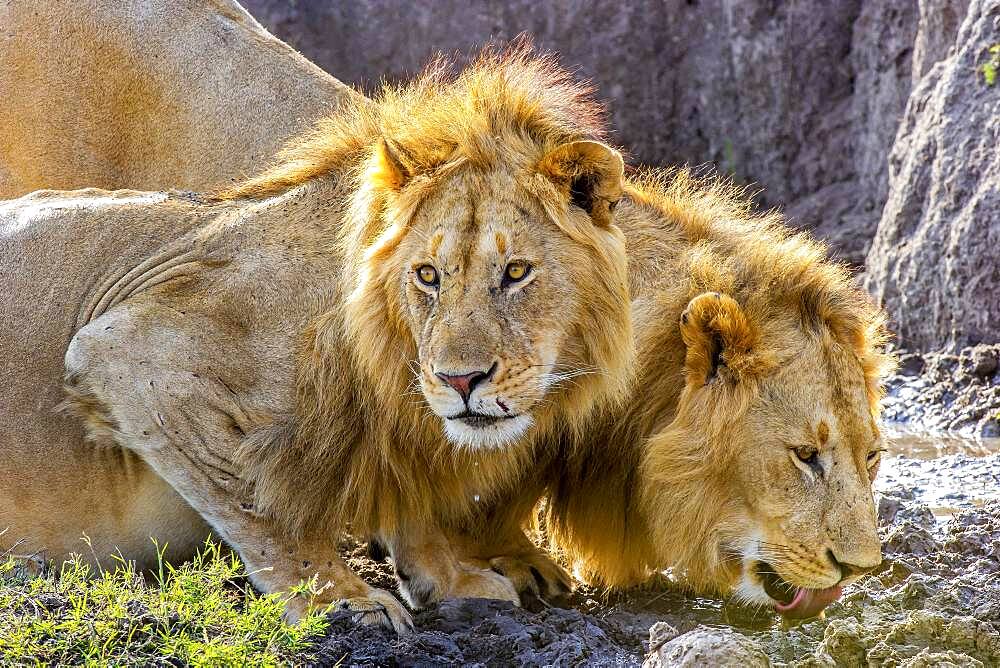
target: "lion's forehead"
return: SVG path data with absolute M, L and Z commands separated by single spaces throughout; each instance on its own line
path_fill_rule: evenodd
M 470 267 L 480 264 L 490 266 L 514 257 L 525 259 L 537 259 L 544 251 L 547 245 L 545 237 L 546 227 L 535 222 L 539 215 L 530 206 L 507 199 L 484 198 L 479 201 L 455 201 L 452 206 L 429 210 L 424 214 L 421 229 L 417 229 L 417 237 L 424 240 L 424 252 L 436 262 L 446 273 L 465 273 Z
M 876 422 L 870 412 L 863 376 L 859 373 L 828 373 L 822 364 L 805 369 L 798 365 L 791 365 L 762 386 L 762 411 L 756 422 L 757 428 L 779 434 L 781 440 L 790 446 L 814 445 L 820 448 L 845 445 L 858 452 L 866 451 L 879 434 Z

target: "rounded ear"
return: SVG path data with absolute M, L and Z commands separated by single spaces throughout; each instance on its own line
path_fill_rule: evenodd
M 682 337 L 687 348 L 685 365 L 689 382 L 706 384 L 725 375 L 739 381 L 740 376 L 754 370 L 756 359 L 753 352 L 758 342 L 757 332 L 738 303 L 727 295 L 716 292 L 700 294 L 691 300 L 681 316 L 680 327 Z
M 585 210 L 599 226 L 606 227 L 611 224 L 613 211 L 624 190 L 624 163 L 620 152 L 602 143 L 594 141 L 575 141 L 557 147 L 544 156 L 538 165 L 539 172 L 549 178 L 571 203 Z
M 416 172 L 415 165 L 403 148 L 397 144 L 383 137 L 376 144 L 371 160 L 368 174 L 374 185 L 384 190 L 399 191 L 413 176 Z

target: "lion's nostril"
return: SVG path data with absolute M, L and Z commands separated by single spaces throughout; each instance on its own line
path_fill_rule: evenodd
M 874 569 L 876 565 L 868 566 L 864 566 L 850 563 L 839 560 L 831 549 L 827 549 L 827 556 L 834 565 L 838 567 L 841 573 L 841 580 L 845 580 L 852 577 L 861 575 Z
M 463 374 L 449 374 L 441 372 L 435 372 L 435 376 L 451 387 L 467 402 L 472 393 L 478 385 L 492 377 L 495 372 L 498 364 L 495 361 L 487 371 L 475 371 Z

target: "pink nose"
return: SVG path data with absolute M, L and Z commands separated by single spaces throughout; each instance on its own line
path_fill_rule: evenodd
M 476 387 L 483 381 L 489 378 L 495 368 L 495 364 L 488 371 L 475 371 L 470 373 L 453 375 L 440 372 L 436 372 L 435 376 L 450 386 L 462 397 L 463 401 L 468 402 L 469 397 Z

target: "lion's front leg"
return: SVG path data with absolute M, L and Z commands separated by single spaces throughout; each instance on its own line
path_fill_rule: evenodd
M 533 543 L 520 526 L 504 523 L 490 527 L 475 527 L 452 536 L 451 541 L 454 549 L 463 563 L 482 564 L 503 575 L 513 584 L 526 607 L 532 607 L 535 600 L 550 602 L 566 596 L 573 590 L 573 579 L 549 554 Z
M 356 612 L 358 622 L 384 625 L 403 633 L 413 626 L 408 612 L 390 593 L 365 584 L 337 554 L 336 537 L 310 535 L 296 541 L 289 538 L 278 517 L 264 517 L 256 512 L 234 455 L 245 432 L 253 428 L 239 398 L 222 378 L 203 372 L 189 351 L 198 349 L 200 331 L 193 334 L 182 327 L 165 328 L 172 314 L 133 314 L 128 307 L 118 307 L 77 332 L 65 356 L 70 387 L 90 430 L 96 429 L 138 454 L 192 506 L 243 559 L 252 583 L 265 593 L 282 592 L 288 595 L 287 618 L 298 619 L 309 609 L 338 605 Z M 147 346 L 137 353 L 135 343 L 146 337 L 169 342 L 170 346 L 157 349 Z M 156 322 L 161 329 L 150 332 L 150 322 Z
M 412 619 L 404 607 L 390 592 L 371 586 L 364 582 L 336 552 L 336 545 L 329 540 L 274 541 L 254 535 L 243 540 L 246 548 L 240 551 L 251 579 L 258 588 L 266 592 L 287 592 L 285 616 L 289 621 L 296 621 L 312 610 L 342 609 L 352 611 L 354 622 L 369 625 L 380 625 L 402 634 L 413 630 Z

